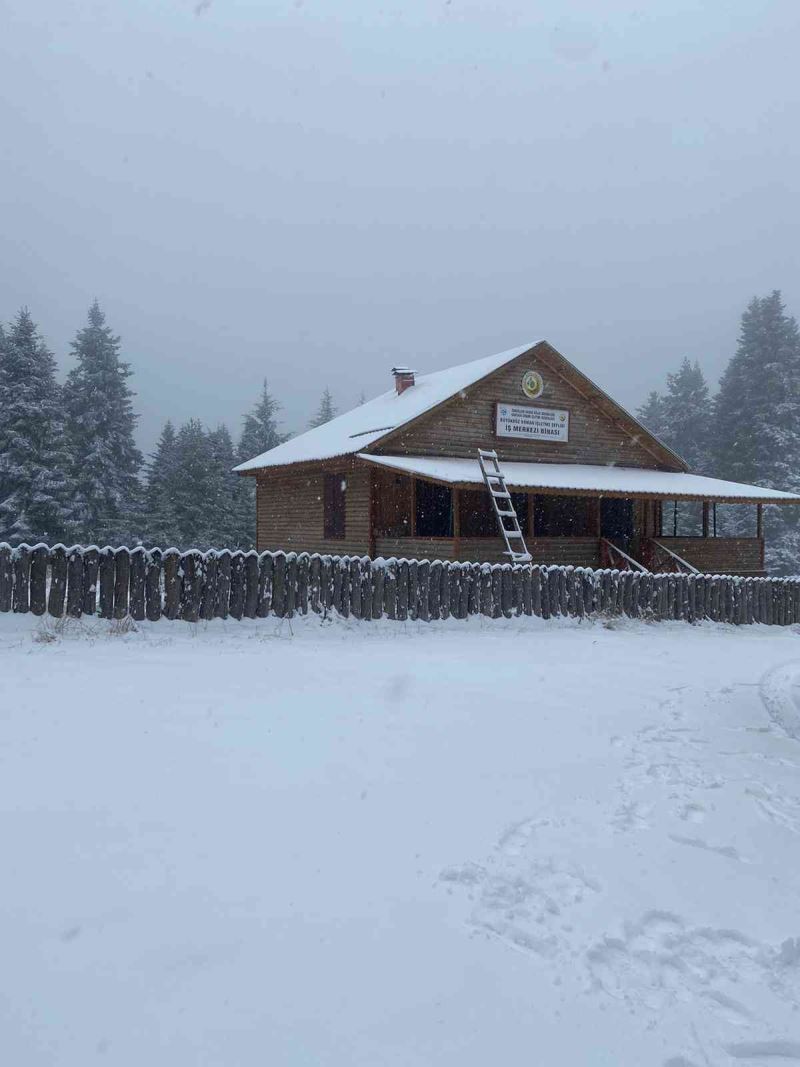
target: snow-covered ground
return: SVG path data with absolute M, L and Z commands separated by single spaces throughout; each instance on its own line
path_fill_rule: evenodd
M 104 1063 L 129 1067 L 325 1065 L 329 1067 L 484 1067 L 491 1064 L 708 1067 L 800 1062 L 800 771 L 800 634 L 797 630 L 534 620 L 440 624 L 277 622 L 145 625 L 126 635 L 107 623 L 76 623 L 57 639 L 35 619 L 0 616 L 0 1046 L 3 1064 L 24 1067 Z

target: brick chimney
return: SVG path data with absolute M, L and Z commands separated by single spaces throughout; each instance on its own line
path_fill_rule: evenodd
M 415 371 L 406 367 L 392 367 L 392 373 L 394 377 L 396 391 L 399 396 L 408 388 L 414 386 L 415 382 Z

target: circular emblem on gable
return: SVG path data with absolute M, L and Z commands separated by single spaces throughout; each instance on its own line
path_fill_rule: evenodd
M 544 387 L 544 383 L 540 374 L 534 370 L 527 370 L 523 376 L 521 384 L 523 393 L 530 399 L 536 399 L 543 393 Z

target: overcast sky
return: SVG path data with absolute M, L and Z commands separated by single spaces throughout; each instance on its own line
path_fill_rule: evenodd
M 150 448 L 165 418 L 228 422 L 236 434 L 265 374 L 283 406 L 284 429 L 301 430 L 327 384 L 341 409 L 387 388 L 391 364 L 401 360 L 424 372 L 545 337 L 628 407 L 634 407 L 685 354 L 716 378 L 734 347 L 740 313 L 750 297 L 781 287 L 791 311 L 800 314 L 799 0 L 666 0 L 586 0 L 0 0 L 0 319 L 27 304 L 66 371 L 69 341 L 97 295 L 134 368 L 141 443 Z

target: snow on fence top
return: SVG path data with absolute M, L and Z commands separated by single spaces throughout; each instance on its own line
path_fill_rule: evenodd
M 153 549 L 36 547 L 0 545 L 0 610 L 63 617 L 97 616 L 108 619 L 200 621 L 216 618 L 257 618 L 334 613 L 346 618 L 406 620 L 465 619 L 476 614 L 492 618 L 520 616 L 567 617 L 620 616 L 649 619 L 787 625 L 800 622 L 800 580 L 749 578 L 692 574 L 658 574 L 553 566 L 457 563 L 441 561 L 326 556 L 304 553 L 187 552 L 180 554 Z
M 241 472 L 267 467 L 330 458 L 354 453 L 374 443 L 391 431 L 426 412 L 534 347 L 535 341 L 503 352 L 433 373 L 416 377 L 415 385 L 399 394 L 394 387 L 386 393 L 237 466 L 234 470 Z
M 735 502 L 800 503 L 800 496 L 791 493 L 686 473 L 601 465 L 522 462 L 503 461 L 502 468 L 507 482 L 512 488 L 564 490 L 638 495 L 667 499 L 686 498 Z M 359 454 L 359 458 L 396 470 L 447 483 L 482 485 L 483 479 L 477 460 L 452 457 L 414 457 Z

